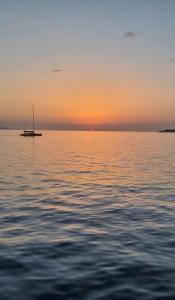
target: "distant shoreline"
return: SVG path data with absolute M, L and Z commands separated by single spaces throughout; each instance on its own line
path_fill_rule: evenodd
M 42 130 L 43 131 L 64 131 L 85 132 L 158 132 L 158 133 L 162 131 L 158 130 L 128 130 L 130 129 L 126 130 L 122 130 L 118 129 L 114 130 L 104 129 L 95 129 L 91 130 L 87 129 L 46 129 L 48 128 L 43 129 L 39 128 L 38 131 Z M 24 129 L 14 128 L 0 128 L 0 130 L 18 131 L 22 131 Z

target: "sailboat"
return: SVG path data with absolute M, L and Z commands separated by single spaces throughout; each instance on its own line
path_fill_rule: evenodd
M 34 106 L 32 106 L 33 114 L 33 123 L 32 121 L 33 125 L 33 129 L 31 130 L 23 130 L 25 131 L 21 134 L 20 135 L 25 137 L 29 137 L 42 136 L 42 133 L 35 132 L 35 117 Z

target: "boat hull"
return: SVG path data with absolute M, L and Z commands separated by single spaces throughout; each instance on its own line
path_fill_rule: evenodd
M 20 136 L 29 137 L 42 136 L 42 133 L 24 133 L 20 134 Z
M 164 130 L 160 130 L 161 133 L 175 133 L 175 129 L 166 129 Z

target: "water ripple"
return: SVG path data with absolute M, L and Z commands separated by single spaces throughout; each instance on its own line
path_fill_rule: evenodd
M 175 240 L 174 236 L 175 228 L 175 184 L 174 180 L 175 160 L 175 143 L 169 135 L 161 135 L 154 133 L 117 133 L 45 132 L 42 139 L 22 139 L 13 133 L 0 135 L 0 204 L 1 208 L 0 223 L 0 300 L 35 300 L 74 299 L 91 300 L 96 299 L 171 300 L 175 300 Z

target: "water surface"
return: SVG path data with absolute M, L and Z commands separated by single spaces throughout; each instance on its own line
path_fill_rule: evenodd
M 0 296 L 1 300 L 13 300 L 98 299 L 175 299 L 175 168 L 175 134 L 111 132 L 75 132 L 45 131 L 42 137 L 30 138 L 20 137 L 17 131 L 5 131 L 0 131 Z

